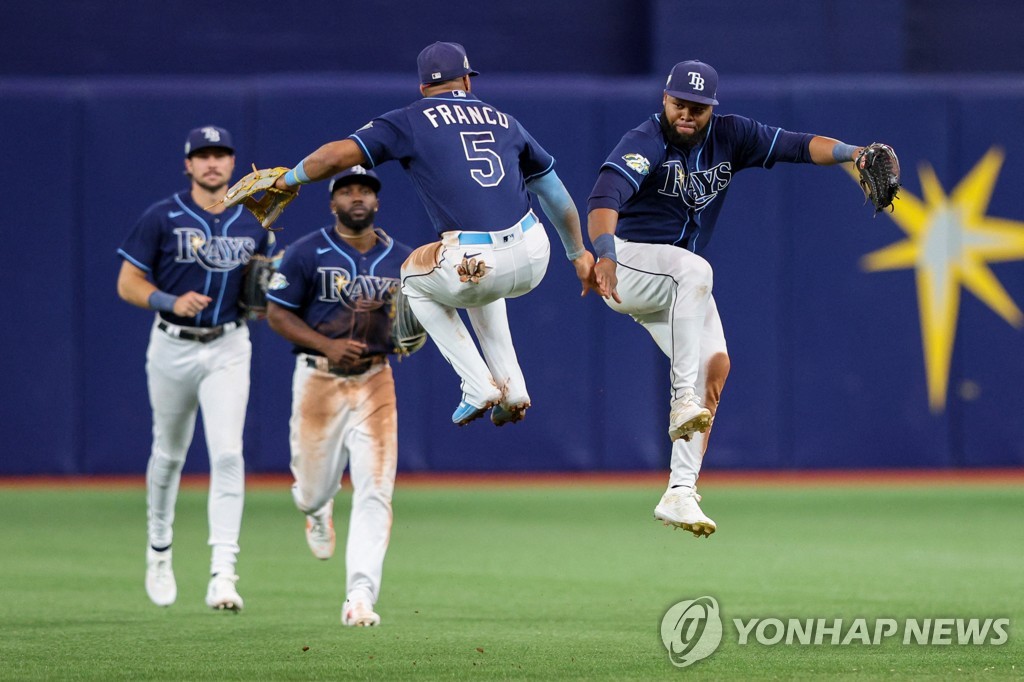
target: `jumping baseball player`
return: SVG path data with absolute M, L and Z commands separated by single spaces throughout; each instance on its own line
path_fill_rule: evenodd
M 411 105 L 381 115 L 345 139 L 322 146 L 277 180 L 275 188 L 283 193 L 301 184 L 317 181 L 357 164 L 372 167 L 397 159 L 410 176 L 441 240 L 417 248 L 402 267 L 403 289 L 417 317 L 461 379 L 462 397 L 451 418 L 455 424 L 465 425 L 492 408 L 491 419 L 497 426 L 521 420 L 531 402 L 512 342 L 504 299 L 523 295 L 538 285 L 546 272 L 550 249 L 546 232 L 532 209 L 528 190 L 537 195 L 546 215 L 552 220 L 586 293 L 593 280 L 593 256 L 584 248 L 577 210 L 553 168 L 554 160 L 513 117 L 474 97 L 469 77 L 476 75 L 461 44 L 438 42 L 426 47 L 417 58 L 423 98 Z M 458 312 L 459 307 L 466 309 L 482 351 L 481 355 Z
M 245 267 L 254 254 L 269 254 L 275 239 L 240 206 L 224 210 L 222 205 L 206 209 L 223 198 L 235 165 L 234 147 L 228 130 L 210 125 L 190 131 L 185 146 L 185 169 L 192 187 L 156 203 L 144 213 L 117 252 L 123 259 L 117 283 L 119 297 L 132 304 L 155 312 L 147 354 L 148 389 L 153 416 L 153 443 L 146 474 L 148 523 L 146 590 L 151 600 L 160 607 L 173 604 L 177 595 L 172 559 L 173 519 L 181 472 L 194 431 L 198 407 L 202 409 L 210 461 L 209 542 L 212 548 L 211 575 L 205 601 L 210 608 L 240 611 L 244 604 L 236 589 L 236 567 L 244 491 L 242 436 L 249 391 L 251 346 L 249 332 L 237 306 Z
M 300 239 L 289 248 L 268 287 L 268 321 L 273 329 L 293 344 L 296 355 L 290 428 L 291 468 L 296 482 L 291 490 L 297 507 L 306 514 L 306 539 L 315 558 L 328 559 L 334 554 L 333 500 L 338 491 L 347 464 L 354 489 L 346 554 L 347 595 L 340 617 L 344 626 L 376 626 L 381 620 L 373 608 L 379 596 L 383 565 L 392 523 L 392 499 L 397 463 L 397 419 L 395 387 L 387 355 L 396 351 L 391 335 L 393 299 L 400 286 L 400 267 L 411 251 L 374 226 L 381 183 L 374 171 L 355 166 L 330 181 L 329 190 L 335 223 Z
M 770 168 L 779 162 L 829 164 L 859 160 L 862 149 L 827 137 L 789 132 L 739 116 L 713 114 L 719 75 L 712 67 L 697 60 L 675 64 L 665 87 L 662 110 L 625 134 L 602 166 L 588 203 L 588 232 L 598 257 L 595 273 L 598 291 L 613 310 L 629 315 L 644 327 L 670 360 L 671 401 L 668 433 L 673 441 L 669 487 L 654 511 L 655 518 L 701 537 L 714 533 L 717 524 L 702 512 L 695 486 L 707 445 L 707 440 L 730 364 L 722 325 L 712 293 L 712 268 L 698 253 L 708 244 L 734 173 L 750 167 Z

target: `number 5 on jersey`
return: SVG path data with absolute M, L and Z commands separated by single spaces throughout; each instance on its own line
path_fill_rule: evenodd
M 494 144 L 495 140 L 493 132 L 483 131 L 485 132 L 461 132 L 460 134 L 465 155 L 468 161 L 486 165 L 486 169 L 474 166 L 470 171 L 471 178 L 484 187 L 493 187 L 498 185 L 506 175 L 501 158 L 490 146 Z

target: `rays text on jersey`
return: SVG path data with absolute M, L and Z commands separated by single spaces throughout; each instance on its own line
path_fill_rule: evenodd
M 338 302 L 349 307 L 354 307 L 357 303 L 370 301 L 384 303 L 398 286 L 397 280 L 369 275 L 358 275 L 353 278 L 347 269 L 340 267 L 333 267 L 324 266 L 317 268 L 320 284 L 320 291 L 319 300 L 323 302 Z
M 721 190 L 725 189 L 731 180 L 732 173 L 731 164 L 726 161 L 706 170 L 691 171 L 688 175 L 683 169 L 681 162 L 676 160 L 669 160 L 662 166 L 668 169 L 663 187 L 658 190 L 661 195 L 683 197 L 687 204 L 696 207 L 702 206 L 713 200 Z
M 248 263 L 256 249 L 256 241 L 251 237 L 207 236 L 203 230 L 190 227 L 180 227 L 173 230 L 177 240 L 177 248 L 176 263 L 197 263 L 206 270 L 220 272 L 229 271 L 239 266 Z

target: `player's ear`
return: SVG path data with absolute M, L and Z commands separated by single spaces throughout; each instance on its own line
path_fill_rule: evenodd
M 469 75 L 465 75 L 462 77 L 463 83 L 463 89 L 466 93 L 471 92 L 471 78 Z

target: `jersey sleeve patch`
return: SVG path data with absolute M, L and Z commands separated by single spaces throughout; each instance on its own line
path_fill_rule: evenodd
M 268 290 L 275 291 L 279 291 L 288 287 L 289 283 L 284 274 L 280 272 L 275 272 L 269 281 L 267 286 Z
M 650 173 L 650 163 L 648 159 L 641 154 L 637 153 L 627 153 L 622 158 L 628 167 L 641 175 L 646 176 Z

